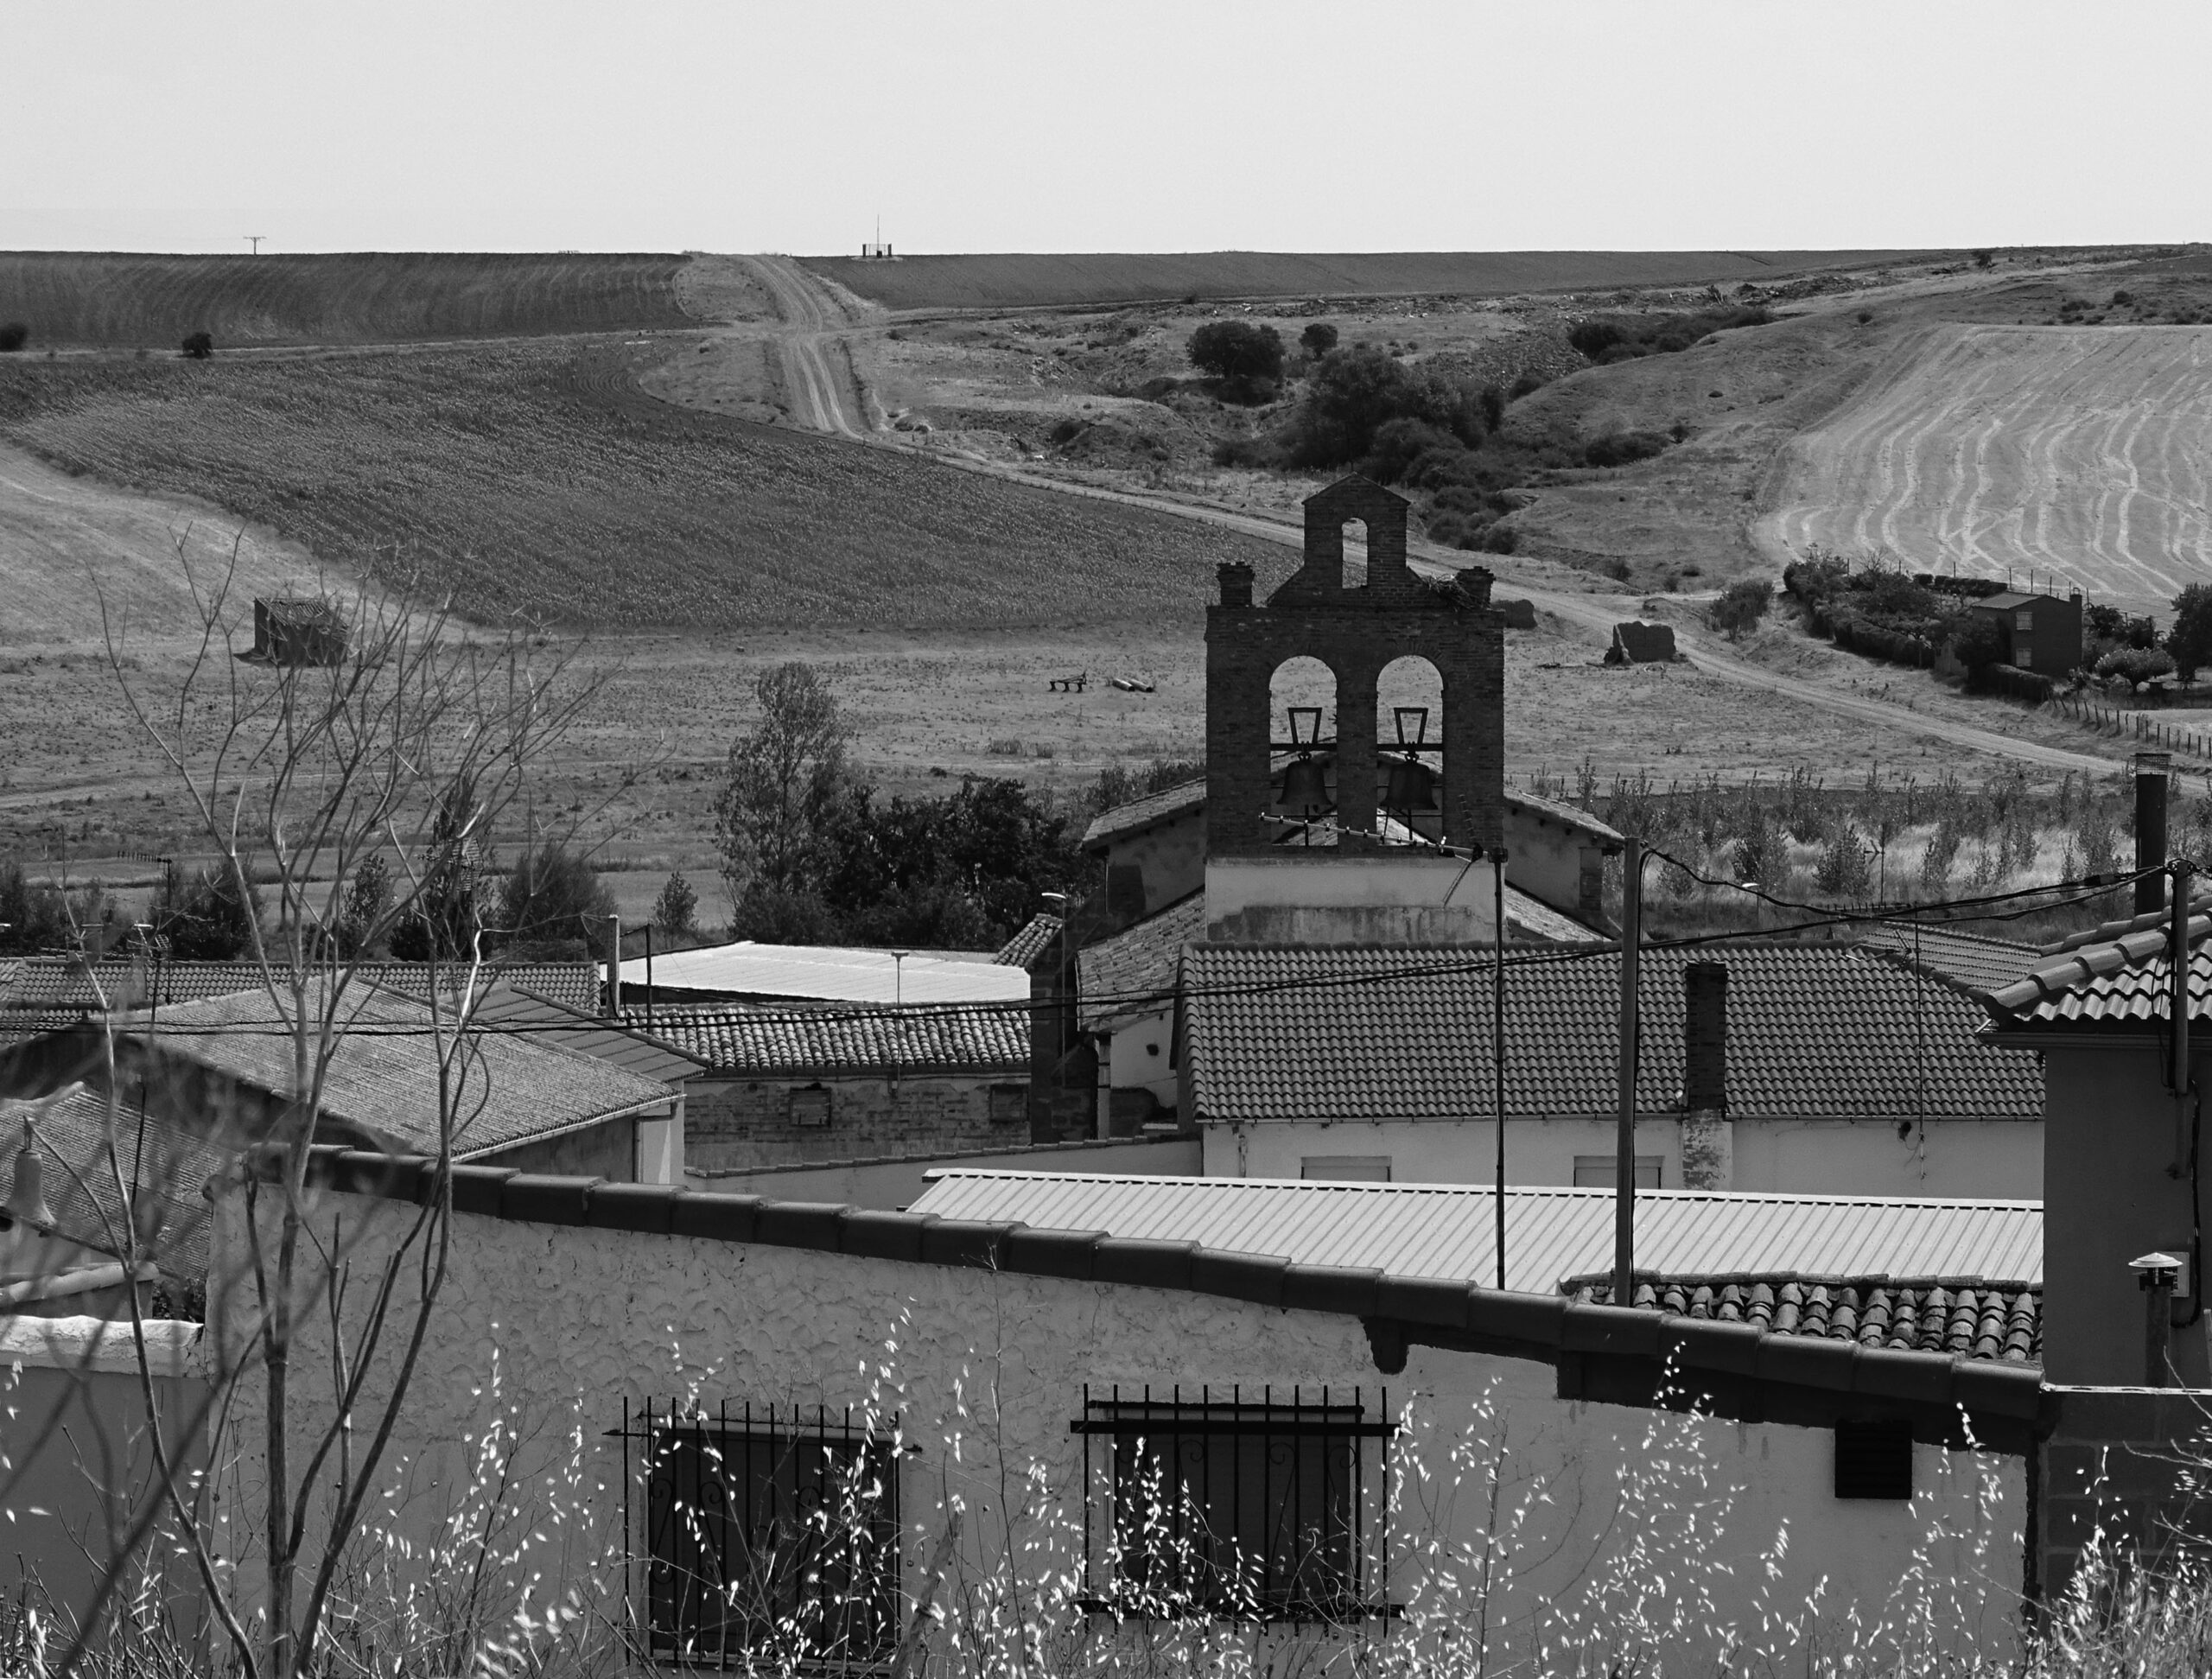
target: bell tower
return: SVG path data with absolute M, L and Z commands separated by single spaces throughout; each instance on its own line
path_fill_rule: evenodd
M 1206 846 L 1209 938 L 1275 938 L 1293 923 L 1243 913 L 1257 905 L 1364 906 L 1374 913 L 1334 919 L 1365 930 L 1316 936 L 1313 914 L 1296 919 L 1300 937 L 1323 942 L 1475 938 L 1465 908 L 1440 919 L 1442 900 L 1476 897 L 1460 857 L 1440 855 L 1433 842 L 1497 856 L 1503 831 L 1503 615 L 1491 605 L 1491 573 L 1473 566 L 1437 582 L 1416 576 L 1407 562 L 1409 502 L 1357 474 L 1306 499 L 1303 563 L 1265 602 L 1255 601 L 1252 568 L 1236 562 L 1219 567 L 1220 601 L 1208 608 Z M 1379 692 L 1386 668 L 1400 658 L 1426 661 L 1441 683 L 1441 740 L 1422 706 L 1383 707 Z M 1334 727 L 1318 706 L 1274 704 L 1273 678 L 1287 660 L 1318 659 L 1335 679 Z M 1365 575 L 1347 576 L 1345 527 L 1357 519 L 1368 531 Z M 1457 877 L 1467 891 L 1439 887 L 1429 877 Z

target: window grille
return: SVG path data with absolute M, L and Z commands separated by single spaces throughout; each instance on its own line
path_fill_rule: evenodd
M 832 1117 L 832 1101 L 830 1090 L 818 1084 L 814 1086 L 790 1090 L 787 1096 L 787 1116 L 789 1123 L 795 1127 L 817 1128 L 829 1127 Z
M 1117 1613 L 1170 1618 L 1198 1614 L 1235 1619 L 1340 1623 L 1388 1612 L 1388 1446 L 1396 1425 L 1369 1415 L 1361 1390 L 1294 1388 L 1287 1398 L 1266 1387 L 1255 1401 L 1235 1388 L 1224 1402 L 1217 1390 L 1142 1388 L 1134 1397 L 1117 1386 L 1102 1398 L 1086 1386 L 1083 1416 L 1071 1426 L 1084 1441 L 1086 1606 Z
M 697 1667 L 750 1669 L 762 1659 L 863 1663 L 882 1660 L 895 1649 L 899 1626 L 898 1475 L 893 1444 L 855 1424 L 851 1411 L 722 1405 L 710 1409 L 650 1402 L 624 1413 L 625 1525 L 630 1564 L 628 1618 L 652 1658 Z M 633 1593 L 642 1583 L 642 1612 Z
M 1618 1188 L 1618 1157 L 1611 1154 L 1573 1156 L 1572 1173 L 1573 1187 Z M 1659 1189 L 1662 1186 L 1663 1156 L 1638 1154 L 1634 1161 L 1634 1186 L 1639 1189 Z

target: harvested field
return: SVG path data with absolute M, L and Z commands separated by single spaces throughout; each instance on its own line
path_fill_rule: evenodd
M 1855 398 L 1789 443 L 1755 537 L 1777 560 L 1818 545 L 1851 555 L 1882 550 L 1913 568 L 2024 578 L 2030 570 L 2137 610 L 2164 607 L 2187 583 L 2212 581 L 2212 469 L 2202 445 L 2212 422 L 2212 327 L 1938 327 L 1901 343 Z
M 1764 283 L 1806 270 L 1928 260 L 1942 253 L 1905 251 L 1849 251 L 1354 253 L 1327 255 L 1234 251 L 1171 254 L 1009 254 L 909 257 L 889 262 L 823 257 L 802 259 L 807 267 L 858 295 L 893 308 L 1021 308 L 1209 297 L 1316 297 L 1471 295 L 1702 284 L 1751 279 Z
M 22 321 L 30 328 L 31 347 L 112 346 L 174 349 L 187 334 L 206 330 L 218 347 L 305 343 L 337 344 L 676 328 L 692 324 L 678 299 L 675 283 L 687 259 L 673 255 L 363 254 L 238 257 L 0 252 L 0 320 Z
M 409 592 L 452 595 L 472 619 L 608 627 L 786 625 L 966 627 L 1196 620 L 1219 561 L 1245 556 L 1270 576 L 1287 569 L 1278 547 L 1141 509 L 1063 498 L 899 455 L 672 407 L 639 392 L 619 349 L 549 343 L 210 362 L 42 359 L 0 365 L 0 437 L 63 468 L 143 491 L 202 498 L 341 569 L 360 570 Z

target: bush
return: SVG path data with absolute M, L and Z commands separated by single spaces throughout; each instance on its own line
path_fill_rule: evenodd
M 534 854 L 526 852 L 506 877 L 500 906 L 506 951 L 530 951 L 548 957 L 588 955 L 603 935 L 604 923 L 615 913 L 612 890 L 599 880 L 589 861 L 557 843 L 548 843 Z
M 2176 616 L 2166 638 L 2166 647 L 2183 681 L 2193 681 L 2198 671 L 2212 665 L 2212 585 L 2192 584 L 2183 588 L 2172 601 Z
M 1772 597 L 1772 585 L 1764 579 L 1746 578 L 1729 586 L 1708 612 L 1708 621 L 1713 627 L 1725 632 L 1732 641 L 1739 639 L 1744 633 L 1757 626 L 1767 610 Z
M 1509 400 L 1517 400 L 1541 388 L 1547 381 L 1533 372 L 1524 372 L 1516 378 L 1509 391 Z
M 1318 360 L 1336 348 L 1339 337 L 1338 329 L 1333 325 L 1317 321 L 1306 326 L 1300 337 L 1300 345 L 1309 358 Z
M 19 321 L 0 324 L 0 353 L 12 353 L 21 350 L 29 340 L 29 328 Z
M 2117 676 L 2137 684 L 2175 672 L 2177 661 L 2164 649 L 2123 648 L 2106 653 L 2094 664 L 2094 674 L 2104 679 Z
M 652 925 L 658 931 L 672 938 L 681 938 L 696 932 L 697 894 L 681 873 L 672 871 L 658 897 L 652 911 Z
M 1397 483 L 1415 462 L 1427 455 L 1444 459 L 1466 453 L 1453 436 L 1426 421 L 1402 417 L 1388 421 L 1375 431 L 1370 451 L 1359 468 L 1365 475 L 1382 484 Z
M 1953 653 L 1965 666 L 1971 676 L 1978 680 L 2002 661 L 2005 651 L 2004 637 L 1995 620 L 1982 614 L 1970 614 L 1958 621 L 1948 644 Z
M 1276 446 L 1265 439 L 1255 437 L 1239 437 L 1223 440 L 1216 443 L 1211 452 L 1212 463 L 1218 467 L 1267 467 L 1277 464 L 1280 452 Z
M 1273 328 L 1255 327 L 1246 321 L 1211 321 L 1194 331 L 1185 348 L 1190 364 L 1223 380 L 1244 383 L 1280 378 L 1285 353 L 1280 335 Z
M 1595 365 L 1606 365 L 1653 354 L 1675 353 L 1686 349 L 1714 332 L 1770 323 L 1775 317 L 1763 307 L 1747 307 L 1696 312 L 1593 316 L 1578 323 L 1568 330 L 1568 343 Z
M 1408 366 L 1373 346 L 1331 352 L 1316 368 L 1288 440 L 1290 462 L 1295 466 L 1328 467 L 1358 461 L 1370 454 L 1377 429 L 1395 419 L 1420 420 L 1470 447 L 1484 437 L 1480 397 L 1474 391 Z
M 1494 434 L 1503 423 L 1507 399 L 1505 394 L 1497 384 L 1491 383 L 1483 386 L 1478 395 L 1478 403 L 1484 429 Z
M 237 875 L 228 862 L 212 864 L 187 879 L 178 863 L 168 863 L 148 913 L 156 936 L 167 939 L 170 956 L 187 960 L 232 960 L 251 954 L 262 907 L 257 892 L 248 887 L 242 894 Z
M 187 359 L 208 359 L 213 354 L 213 342 L 210 334 L 203 330 L 188 334 L 181 342 L 181 353 Z
M 1643 430 L 1610 434 L 1592 440 L 1585 446 L 1584 458 L 1592 467 L 1611 468 L 1649 458 L 1663 452 L 1670 444 L 1667 436 Z

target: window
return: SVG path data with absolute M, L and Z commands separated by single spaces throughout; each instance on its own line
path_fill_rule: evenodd
M 2019 608 L 2015 614 L 2015 634 L 2031 634 L 2033 629 L 2033 611 L 2029 608 Z
M 632 1562 L 642 1565 L 645 1611 L 643 1620 L 652 1657 L 689 1663 L 721 1663 L 756 1651 L 810 1662 L 878 1660 L 892 1652 L 899 1631 L 896 1459 L 891 1444 L 855 1427 L 850 1414 L 721 1407 L 711 1412 L 647 1407 L 626 1417 L 623 1433 Z
M 1102 1400 L 1087 1389 L 1081 1420 L 1089 1503 L 1085 1565 L 1091 1604 L 1119 1612 L 1171 1616 L 1199 1612 L 1238 1619 L 1338 1622 L 1385 1612 L 1387 1574 L 1367 1562 L 1370 1525 L 1376 1556 L 1387 1555 L 1379 1530 L 1388 1481 L 1385 1452 L 1395 1426 L 1368 1416 L 1361 1393 L 1293 1389 L 1287 1402 L 1270 1388 L 1254 1402 L 1235 1389 L 1225 1403 L 1209 1390 L 1128 1397 L 1117 1388 Z
M 1021 1084 L 993 1085 L 988 1091 L 988 1121 L 994 1125 L 1014 1125 L 1027 1123 L 1028 1088 Z
M 1839 1499 L 1909 1500 L 1913 1495 L 1913 1441 L 1910 1423 L 1904 1420 L 1885 1420 L 1839 1421 L 1834 1430 L 1834 1494 Z
M 1578 1187 L 1614 1188 L 1618 1186 L 1618 1159 L 1614 1154 L 1574 1156 L 1573 1166 L 1573 1186 Z M 1662 1187 L 1662 1156 L 1637 1154 L 1634 1160 L 1634 1187 L 1640 1189 L 1656 1189 Z
M 787 1121 L 793 1127 L 825 1128 L 830 1124 L 832 1116 L 831 1093 L 827 1088 L 818 1085 L 789 1091 L 787 1101 Z
M 2031 669 L 2033 662 L 2032 645 L 2027 640 L 2016 640 L 2012 652 L 2012 662 L 2018 669 Z
M 1389 1182 L 1392 1179 L 1392 1157 L 1385 1155 L 1329 1155 L 1301 1158 L 1301 1179 L 1312 1180 Z

